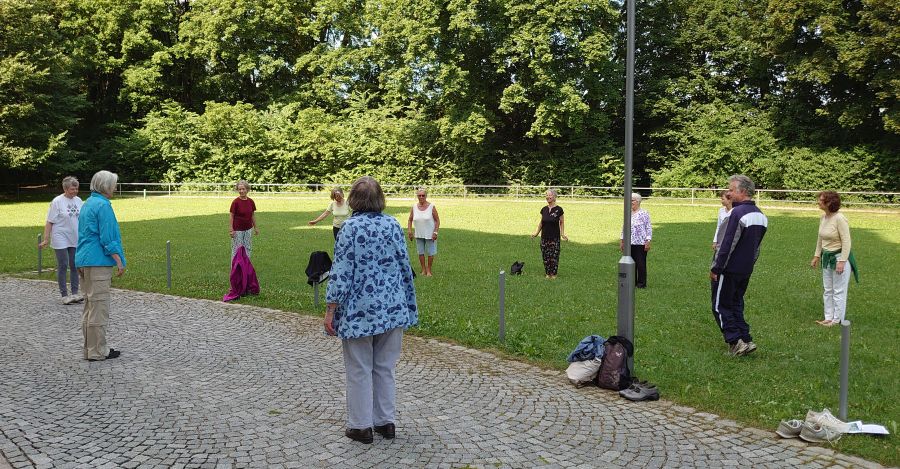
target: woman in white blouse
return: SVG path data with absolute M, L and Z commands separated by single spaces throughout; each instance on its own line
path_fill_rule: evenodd
M 838 213 L 841 203 L 839 194 L 833 191 L 822 191 L 818 197 L 818 206 L 824 213 L 820 221 L 815 252 L 810 264 L 814 268 L 821 264 L 823 273 L 823 285 L 824 319 L 816 322 L 821 325 L 830 326 L 840 324 L 846 313 L 847 292 L 851 271 L 856 271 L 855 260 L 852 254 L 849 224 L 844 214 Z
M 427 201 L 427 191 L 421 187 L 416 190 L 417 202 L 411 209 L 408 221 L 408 236 L 410 240 L 415 240 L 422 274 L 427 277 L 431 277 L 434 257 L 437 252 L 437 241 L 440 219 L 434 204 Z

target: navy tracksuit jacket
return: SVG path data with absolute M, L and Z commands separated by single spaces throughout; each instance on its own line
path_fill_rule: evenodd
M 759 255 L 760 244 L 767 230 L 768 220 L 752 200 L 735 202 L 729 215 L 723 237 L 710 270 L 719 276 L 718 281 L 712 281 L 712 305 L 713 313 L 727 343 L 731 344 L 740 339 L 749 343 L 752 339 L 749 328 L 744 318 L 744 296 L 756 261 Z

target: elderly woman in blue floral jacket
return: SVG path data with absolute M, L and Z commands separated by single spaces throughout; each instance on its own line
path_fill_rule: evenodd
M 327 333 L 341 337 L 346 373 L 347 426 L 345 436 L 363 443 L 373 443 L 373 430 L 388 440 L 395 437 L 395 382 L 394 371 L 400 354 L 403 330 L 418 323 L 418 312 L 411 268 L 402 228 L 394 217 L 382 213 L 385 206 L 385 198 L 379 183 L 367 175 L 353 183 L 348 200 L 353 215 L 344 222 L 335 243 L 333 263 L 326 295 L 327 306 L 324 324 Z

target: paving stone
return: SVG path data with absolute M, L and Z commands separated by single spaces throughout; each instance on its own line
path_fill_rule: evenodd
M 345 413 L 343 364 L 340 342 L 321 333 L 321 319 L 263 308 L 113 289 L 111 299 L 110 345 L 123 352 L 115 361 L 87 362 L 81 359 L 81 307 L 59 305 L 55 282 L 0 278 L 0 306 L 0 312 L 0 467 L 164 467 L 168 468 L 331 467 L 479 467 L 483 468 L 560 467 L 854 467 L 880 468 L 878 464 L 793 440 L 775 440 L 772 431 L 748 428 L 721 417 L 667 401 L 632 403 L 620 399 L 616 393 L 589 387 L 574 389 L 560 372 L 500 358 L 489 353 L 407 335 L 397 370 L 397 438 L 389 442 L 376 435 L 374 445 L 361 445 L 343 437 Z

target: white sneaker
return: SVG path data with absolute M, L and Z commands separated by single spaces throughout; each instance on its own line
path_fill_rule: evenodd
M 77 302 L 77 298 L 73 295 L 69 295 L 64 297 L 63 297 L 61 301 L 63 305 L 70 305 Z
M 829 409 L 825 408 L 820 412 L 808 411 L 805 422 L 811 424 L 816 424 L 839 433 L 847 433 L 849 430 L 849 424 L 840 420 L 831 413 Z
M 85 298 L 83 294 L 78 293 L 71 295 L 75 298 L 75 302 L 79 303 L 83 302 Z
M 804 441 L 815 443 L 832 443 L 840 439 L 843 433 L 835 431 L 830 428 L 817 424 L 807 422 L 803 422 L 799 436 Z

